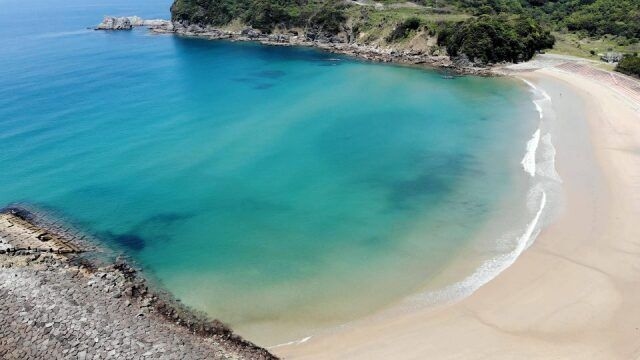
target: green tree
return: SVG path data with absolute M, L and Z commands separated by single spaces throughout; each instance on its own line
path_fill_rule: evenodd
M 640 57 L 632 55 L 627 55 L 619 62 L 615 69 L 616 71 L 637 77 L 640 77 Z
M 439 45 L 446 46 L 448 53 L 452 56 L 466 55 L 470 60 L 479 63 L 492 63 L 504 61 L 515 62 L 525 61 L 533 57 L 536 51 L 553 46 L 555 40 L 548 30 L 543 29 L 541 25 L 531 18 L 523 16 L 509 17 L 504 15 L 500 16 L 493 16 L 486 15 L 476 18 L 471 18 L 463 22 L 446 26 L 440 32 L 438 38 Z

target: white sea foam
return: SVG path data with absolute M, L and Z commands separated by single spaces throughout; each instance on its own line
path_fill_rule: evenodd
M 527 142 L 526 147 L 526 152 L 521 162 L 524 169 L 530 176 L 534 177 L 536 173 L 536 154 L 539 143 L 540 137 L 540 129 L 537 129 L 532 136 L 532 138 Z
M 483 262 L 472 274 L 457 282 L 435 291 L 430 291 L 412 296 L 405 301 L 404 305 L 411 307 L 417 307 L 454 302 L 471 295 L 478 289 L 491 281 L 501 273 L 515 263 L 519 256 L 532 245 L 544 226 L 545 219 L 553 215 L 554 209 L 548 210 L 549 194 L 555 201 L 562 180 L 555 168 L 555 158 L 556 152 L 550 132 L 543 135 L 544 121 L 555 119 L 555 115 L 551 106 L 551 99 L 548 94 L 528 81 L 523 79 L 531 88 L 537 98 L 533 102 L 539 114 L 540 124 L 526 145 L 526 152 L 521 163 L 526 173 L 532 177 L 532 185 L 527 195 L 526 204 L 527 208 L 533 217 L 523 229 L 506 232 L 497 242 L 495 250 L 498 254 Z M 285 346 L 294 346 L 310 340 L 311 336 L 301 339 L 273 346 L 269 349 Z
M 533 101 L 534 105 L 535 105 L 541 119 L 542 119 L 543 115 L 543 104 L 547 103 L 550 104 L 552 99 L 544 90 L 540 89 L 526 79 L 522 79 L 531 89 L 534 94 L 539 96 L 542 98 L 534 99 Z
M 537 175 L 556 181 L 560 183 L 563 182 L 555 167 L 555 162 L 556 150 L 552 142 L 551 135 L 549 132 L 542 137 L 542 144 L 539 158 L 537 166 Z
M 536 174 L 537 161 L 536 157 L 541 135 L 541 128 L 539 127 L 527 143 L 526 148 L 527 150 L 521 163 L 525 171 L 533 178 Z M 541 125 L 546 112 L 551 110 L 551 98 L 544 90 L 540 89 L 526 79 L 522 79 L 531 89 L 534 95 L 533 103 L 539 115 Z M 548 144 L 553 148 L 549 137 Z M 553 151 L 553 157 L 555 154 L 555 148 Z M 550 135 L 546 133 L 545 137 Z
M 273 346 L 267 347 L 270 349 L 286 346 L 294 345 L 298 345 L 306 342 L 312 338 L 313 337 L 309 336 L 301 339 L 288 342 L 279 344 Z
M 514 248 L 509 252 L 498 255 L 486 261 L 481 265 L 470 275 L 461 281 L 450 285 L 440 290 L 414 296 L 409 300 L 421 303 L 425 302 L 432 304 L 454 301 L 468 296 L 493 279 L 503 271 L 513 264 L 520 255 L 532 244 L 539 232 L 540 221 L 547 202 L 547 197 L 545 192 L 531 191 L 529 197 L 539 197 L 539 207 L 535 216 L 527 226 L 522 234 L 516 238 L 516 243 Z
M 514 263 L 517 259 L 528 247 L 532 245 L 542 229 L 548 200 L 548 193 L 555 195 L 562 180 L 555 168 L 555 159 L 556 151 L 550 133 L 542 134 L 544 127 L 544 121 L 554 119 L 555 115 L 551 106 L 551 99 L 549 95 L 527 80 L 521 79 L 531 87 L 535 97 L 533 101 L 540 118 L 540 125 L 526 145 L 526 152 L 521 163 L 525 171 L 534 179 L 527 196 L 527 207 L 534 216 L 526 226 L 522 232 L 511 232 L 502 237 L 498 242 L 495 249 L 501 253 L 494 256 L 480 265 L 473 273 L 465 278 L 442 289 L 417 295 L 408 299 L 410 303 L 422 305 L 455 301 L 468 296 L 493 279 Z
M 533 102 L 539 114 L 539 118 L 542 119 L 543 117 L 543 110 L 538 102 L 535 101 Z

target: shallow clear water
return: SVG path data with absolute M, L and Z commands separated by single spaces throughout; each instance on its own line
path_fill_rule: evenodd
M 0 204 L 25 201 L 60 212 L 112 246 L 126 251 L 163 285 L 186 303 L 230 323 L 252 339 L 267 344 L 304 334 L 318 327 L 341 323 L 369 313 L 420 289 L 470 243 L 474 234 L 512 198 L 524 199 L 525 187 L 519 163 L 538 117 L 525 86 L 509 80 L 468 77 L 445 81 L 436 72 L 367 63 L 309 49 L 272 47 L 151 35 L 141 29 L 130 32 L 97 32 L 84 29 L 100 21 L 104 14 L 167 18 L 169 1 L 113 1 L 90 5 L 78 0 L 62 2 L 4 0 L 0 32 Z

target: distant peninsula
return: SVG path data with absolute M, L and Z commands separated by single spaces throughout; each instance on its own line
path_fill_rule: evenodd
M 516 63 L 530 60 L 535 54 L 547 51 L 602 61 L 610 68 L 634 76 L 640 76 L 640 20 L 640 3 L 632 0 L 597 0 L 588 2 L 572 0 L 549 1 L 545 0 L 420 0 L 414 1 L 386 0 L 382 1 L 366 0 L 281 1 L 261 0 L 214 1 L 210 0 L 174 0 L 171 9 L 171 20 L 144 20 L 135 16 L 118 18 L 106 17 L 96 30 L 128 30 L 138 26 L 147 26 L 155 33 L 171 33 L 215 39 L 257 41 L 272 45 L 295 45 L 312 46 L 369 60 L 413 64 L 426 64 L 442 68 L 450 68 L 460 73 L 489 74 L 488 66 L 505 63 Z
M 171 8 L 171 20 L 183 33 L 198 32 L 213 27 L 220 30 L 235 31 L 250 28 L 252 32 L 245 30 L 245 35 L 270 35 L 277 41 L 292 38 L 330 44 L 347 44 L 437 57 L 445 55 L 464 65 L 481 66 L 503 62 L 515 63 L 531 59 L 535 53 L 555 47 L 559 52 L 586 57 L 599 57 L 618 62 L 624 57 L 637 57 L 640 35 L 640 3 L 632 0 L 559 1 L 537 0 L 421 0 L 409 2 L 398 0 L 375 1 L 371 0 L 281 1 L 259 0 L 216 1 L 210 0 L 175 0 Z M 626 73 L 634 73 L 630 66 L 635 60 L 627 60 Z

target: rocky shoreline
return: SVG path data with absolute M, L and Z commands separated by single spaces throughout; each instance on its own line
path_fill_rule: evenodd
M 111 261 L 96 257 L 98 253 L 107 251 L 92 243 L 83 235 L 42 214 L 20 207 L 10 207 L 0 211 L 0 352 L 0 359 L 40 358 L 74 358 L 83 359 L 116 358 L 139 359 L 149 358 L 172 359 L 276 359 L 268 351 L 236 335 L 224 324 L 191 310 L 167 294 L 154 289 L 137 269 L 121 258 Z
M 312 47 L 333 53 L 350 56 L 368 61 L 423 66 L 439 69 L 449 73 L 461 75 L 496 76 L 491 67 L 476 67 L 468 61 L 461 59 L 452 60 L 449 56 L 439 55 L 432 55 L 420 50 L 403 50 L 391 48 L 383 48 L 372 45 L 366 45 L 350 42 L 345 37 L 335 36 L 328 36 L 316 33 L 300 34 L 295 31 L 283 33 L 266 34 L 252 28 L 245 28 L 239 31 L 234 31 L 196 24 L 188 24 L 163 20 L 143 20 L 136 16 L 120 18 L 107 17 L 95 30 L 129 30 L 136 26 L 146 26 L 150 32 L 157 34 L 173 34 L 188 37 L 196 37 L 211 40 L 250 41 L 272 46 L 297 46 Z M 123 27 L 122 23 L 128 23 L 131 25 Z

